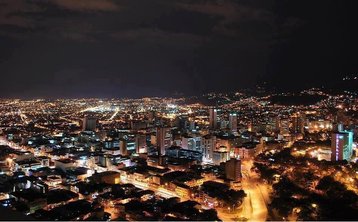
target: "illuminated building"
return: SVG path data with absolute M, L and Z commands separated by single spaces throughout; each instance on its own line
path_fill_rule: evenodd
M 229 129 L 234 132 L 237 131 L 237 114 L 235 113 L 230 113 L 229 116 Z
M 220 150 L 218 151 L 214 151 L 213 154 L 213 163 L 216 165 L 221 165 L 219 164 L 227 161 L 228 161 L 230 157 L 229 158 L 229 153 L 225 151 Z
M 47 201 L 46 196 L 42 193 L 37 192 L 31 189 L 27 189 L 20 192 L 21 191 L 18 191 L 11 193 L 11 197 L 23 204 L 28 208 L 28 212 L 26 213 L 33 213 L 37 210 L 42 209 L 47 206 Z
M 333 127 L 331 122 L 327 120 L 319 120 L 317 121 L 310 121 L 308 125 L 308 131 L 311 132 L 329 131 L 333 129 Z
M 55 168 L 61 169 L 62 171 L 66 172 L 67 170 L 72 168 L 75 167 L 75 161 L 74 161 L 71 159 L 59 159 L 54 161 L 55 165 Z
M 120 173 L 113 171 L 104 171 L 106 172 L 97 173 L 92 175 L 92 180 L 98 182 L 109 184 L 119 184 L 120 182 Z
M 146 135 L 138 134 L 135 137 L 135 145 L 136 153 L 145 153 L 147 152 Z
M 216 139 L 216 147 L 225 151 L 229 151 L 228 152 L 233 148 L 233 140 L 231 138 L 224 136 L 217 136 Z
M 201 141 L 201 137 L 182 137 L 181 144 L 181 146 L 185 149 L 187 149 L 202 152 Z
M 215 108 L 210 108 L 209 111 L 209 120 L 210 128 L 212 129 L 216 129 L 217 127 L 217 111 L 219 111 Z
M 120 148 L 119 147 L 119 141 L 118 139 L 114 139 L 112 140 L 106 140 L 102 143 L 104 143 L 104 149 L 109 149 L 111 150 Z
M 189 130 L 191 131 L 195 130 L 195 121 L 191 120 L 189 120 Z
M 221 119 L 221 120 L 218 121 L 218 125 L 220 126 L 220 129 L 226 129 L 228 127 L 229 123 L 229 121 L 226 121 Z
M 41 156 L 37 157 L 37 160 L 40 161 L 41 165 L 47 167 L 51 166 L 50 165 L 50 158 L 45 156 Z
M 35 159 L 28 159 L 17 161 L 16 159 L 13 161 L 14 165 L 14 170 L 22 170 L 27 175 L 29 175 L 30 170 L 35 170 L 39 168 L 43 167 L 43 165 L 41 165 L 40 161 L 39 161 Z
M 250 159 L 254 158 L 258 149 L 259 148 L 263 146 L 261 144 L 253 143 L 247 143 L 242 146 L 242 147 L 236 149 L 234 149 L 238 151 L 238 156 L 240 156 L 240 159 L 247 160 L 245 159 Z
M 174 184 L 176 185 L 175 190 L 175 191 L 179 196 L 184 197 L 189 197 L 191 195 L 191 191 L 190 187 L 184 184 Z
M 347 131 L 339 131 L 341 132 L 336 132 L 332 133 L 331 146 L 331 161 L 350 160 L 352 156 L 353 144 L 353 132 Z
M 236 181 L 240 181 L 241 179 L 241 161 L 240 159 L 232 158 L 230 160 L 225 163 L 225 172 L 226 178 L 232 180 Z
M 207 135 L 202 138 L 203 151 L 203 155 L 205 159 L 209 159 L 209 160 L 213 158 L 213 151 L 215 150 L 216 144 L 216 136 Z
M 159 150 L 159 155 L 165 155 L 165 150 L 171 146 L 171 143 L 172 137 L 170 128 L 164 127 L 158 127 L 156 133 L 156 144 Z
M 292 124 L 292 132 L 295 133 L 299 133 L 304 134 L 305 119 L 305 115 L 303 114 L 298 113 L 294 114 L 291 118 Z
M 280 122 L 280 134 L 285 135 L 289 134 L 289 120 L 287 119 L 281 119 Z
M 194 160 L 200 162 L 201 162 L 203 157 L 201 152 L 196 151 L 194 150 L 184 149 L 181 147 L 173 146 L 166 149 L 166 155 L 169 157 L 176 158 L 184 160 Z
M 82 130 L 85 131 L 95 131 L 97 126 L 97 118 L 93 117 L 85 116 L 87 117 L 84 117 L 83 121 L 83 125 Z
M 134 151 L 136 148 L 135 140 L 131 139 L 127 137 L 126 137 L 122 139 L 121 139 L 119 143 L 120 150 L 120 154 L 123 156 L 129 155 L 130 153 L 134 152 Z

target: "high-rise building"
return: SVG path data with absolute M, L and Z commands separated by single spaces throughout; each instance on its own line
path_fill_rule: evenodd
M 213 152 L 213 164 L 217 165 L 221 165 L 219 164 L 223 163 L 227 162 L 230 158 L 229 152 L 222 150 L 217 150 Z
M 237 130 L 237 113 L 230 113 L 229 116 L 229 129 L 234 132 L 238 131 Z
M 290 132 L 289 130 L 290 126 L 290 122 L 288 118 L 281 118 L 280 121 L 280 134 L 285 135 L 289 134 Z
M 201 137 L 182 137 L 181 140 L 181 144 L 182 148 L 186 149 L 191 150 L 202 152 L 202 150 Z
M 353 132 L 347 131 L 341 131 L 337 132 L 333 132 L 332 134 L 331 143 L 331 161 L 350 160 L 352 156 L 353 144 Z
M 95 131 L 97 126 L 97 118 L 95 117 L 85 116 L 87 117 L 84 117 L 83 121 L 83 125 L 82 127 L 83 131 Z
M 213 152 L 215 151 L 216 145 L 216 136 L 207 135 L 203 137 L 202 138 L 202 142 L 201 140 L 203 147 L 203 155 L 205 159 L 212 160 L 213 158 Z
M 280 118 L 281 117 L 277 116 L 274 121 L 275 123 L 275 127 L 274 131 L 279 132 L 280 131 L 281 123 Z
M 149 111 L 148 116 L 148 120 L 152 122 L 155 120 L 156 116 L 156 112 L 154 111 Z
M 209 118 L 210 128 L 212 129 L 216 129 L 217 127 L 217 111 L 219 111 L 215 108 L 210 108 L 209 111 Z
M 241 161 L 240 159 L 232 158 L 226 162 L 225 165 L 225 172 L 226 178 L 232 180 L 236 181 L 240 181 L 242 176 L 241 173 Z
M 145 153 L 147 152 L 146 135 L 141 134 L 137 134 L 135 137 L 135 145 L 136 153 Z
M 159 155 L 165 155 L 165 150 L 171 146 L 172 137 L 171 133 L 171 129 L 166 127 L 158 127 L 156 133 L 156 144 L 159 150 Z
M 195 121 L 191 119 L 189 121 L 189 130 L 191 131 L 195 130 Z
M 120 139 L 119 144 L 120 150 L 120 154 L 124 156 L 126 156 L 130 154 L 135 151 L 135 140 L 132 138 L 125 137 L 125 138 Z
M 127 154 L 127 141 L 125 139 L 121 139 L 119 144 L 120 146 L 120 154 L 124 156 L 128 155 Z
M 295 114 L 291 117 L 292 125 L 292 132 L 295 133 L 300 133 L 304 134 L 305 119 L 306 119 L 304 114 L 297 113 Z

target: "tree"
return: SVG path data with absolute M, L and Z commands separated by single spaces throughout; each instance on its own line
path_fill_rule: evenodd
M 198 219 L 201 221 L 220 221 L 220 219 L 218 217 L 217 211 L 214 209 L 210 209 L 208 210 L 204 210 L 200 215 Z
M 254 165 L 258 170 L 261 176 L 261 178 L 266 180 L 270 182 L 274 181 L 273 180 L 273 176 L 278 173 L 277 171 L 264 164 L 259 163 L 255 162 Z
M 275 198 L 274 198 L 269 206 L 270 206 L 270 208 L 276 209 L 281 216 L 287 217 L 292 211 L 295 206 L 296 208 L 296 205 L 294 203 L 294 199 L 290 197 L 277 197 Z
M 344 184 L 340 183 L 341 182 L 336 181 L 330 176 L 326 176 L 321 179 L 316 187 L 316 189 L 328 192 L 331 191 L 333 191 L 337 193 L 343 192 L 347 190 Z
M 237 191 L 231 189 L 225 193 L 225 197 L 226 196 L 224 200 L 226 204 L 230 205 L 228 206 L 232 206 L 236 207 L 241 205 L 243 201 L 243 199 L 247 196 L 245 192 L 243 190 Z

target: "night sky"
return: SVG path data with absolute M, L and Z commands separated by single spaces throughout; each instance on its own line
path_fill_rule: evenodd
M 246 87 L 252 87 L 264 81 L 273 86 L 283 89 L 294 89 L 325 85 L 329 86 L 346 75 L 356 75 L 358 71 L 358 1 L 338 0 L 334 1 L 324 0 L 295 1 L 291 0 L 274 1 L 270 0 L 255 1 L 249 0 L 103 0 L 0 0 L 0 97 L 23 98 L 125 97 L 188 95 L 198 95 L 205 92 L 234 90 Z

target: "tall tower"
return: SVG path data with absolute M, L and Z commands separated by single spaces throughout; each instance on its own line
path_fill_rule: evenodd
M 236 181 L 240 181 L 241 177 L 241 161 L 240 159 L 232 158 L 226 162 L 225 165 L 225 174 L 227 179 L 230 179 Z
M 208 135 L 207 135 L 203 137 L 202 136 L 203 153 L 204 158 L 210 160 L 214 159 L 213 158 L 213 152 L 215 151 L 216 145 L 216 136 Z
M 84 117 L 83 121 L 83 125 L 82 127 L 83 131 L 95 131 L 97 126 L 97 118 L 88 116 Z
M 232 132 L 236 132 L 237 130 L 237 113 L 230 113 L 229 116 L 229 127 Z
M 353 132 L 347 131 L 342 131 L 338 132 L 334 132 L 332 133 L 331 144 L 331 161 L 350 160 L 352 156 L 353 138 Z
M 209 111 L 209 118 L 210 128 L 212 129 L 216 129 L 217 127 L 217 111 L 219 111 L 215 108 L 210 108 Z
M 136 153 L 146 152 L 147 148 L 146 141 L 146 135 L 138 134 L 135 137 L 135 145 Z
M 120 147 L 120 154 L 124 156 L 126 156 L 128 154 L 127 145 L 127 140 L 125 139 L 121 139 L 119 143 Z
M 292 124 L 292 132 L 295 133 L 300 133 L 304 134 L 305 119 L 305 115 L 303 114 L 298 113 L 294 114 L 291 118 Z
M 157 146 L 159 150 L 159 155 L 161 156 L 165 155 L 165 150 L 171 146 L 171 143 L 172 137 L 170 128 L 164 127 L 158 127 L 156 133 L 156 138 Z

